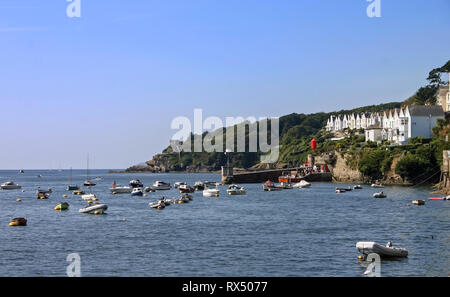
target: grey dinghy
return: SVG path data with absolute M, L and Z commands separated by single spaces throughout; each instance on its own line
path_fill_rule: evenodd
M 107 205 L 103 204 L 93 204 L 95 205 L 88 206 L 79 210 L 80 213 L 97 214 L 103 214 L 107 209 L 108 208 Z
M 357 242 L 356 247 L 361 254 L 367 255 L 371 253 L 375 253 L 379 255 L 381 256 L 379 257 L 406 257 L 408 256 L 408 252 L 406 249 L 402 248 L 393 247 L 389 247 L 382 245 L 379 244 L 375 242 Z

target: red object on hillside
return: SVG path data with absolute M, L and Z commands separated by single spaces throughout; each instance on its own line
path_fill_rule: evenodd
M 317 147 L 317 142 L 315 138 L 313 138 L 311 142 L 311 147 L 312 149 L 316 149 Z

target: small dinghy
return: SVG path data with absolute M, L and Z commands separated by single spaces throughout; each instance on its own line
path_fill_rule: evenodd
M 27 219 L 25 218 L 14 218 L 10 221 L 9 226 L 26 226 L 27 224 Z
M 388 196 L 383 192 L 377 192 L 379 193 L 374 193 L 373 196 L 375 198 L 385 198 Z
M 48 193 L 38 192 L 37 195 L 37 199 L 42 199 L 40 200 L 48 199 L 50 195 L 50 193 Z
M 68 210 L 69 206 L 69 203 L 65 202 L 63 202 L 59 204 L 54 207 L 54 210 L 57 211 L 63 211 Z
M 87 201 L 97 201 L 98 199 L 95 194 L 85 194 L 87 195 L 83 195 L 81 196 L 82 200 Z
M 184 194 L 183 196 L 182 194 L 182 198 L 189 199 L 187 200 L 191 201 L 193 200 L 193 196 L 188 194 Z
M 434 201 L 450 200 L 448 196 L 446 197 L 432 197 L 428 199 Z
M 411 202 L 415 205 L 419 205 L 417 206 L 421 205 L 425 205 L 425 200 L 414 200 Z
M 165 203 L 160 202 L 162 201 L 156 201 L 158 202 L 149 203 L 150 208 L 152 208 L 156 209 L 161 210 L 165 208 Z
M 240 187 L 237 185 L 233 184 L 228 187 L 227 192 L 230 195 L 245 195 L 246 193 L 246 191 L 244 187 Z
M 86 207 L 79 210 L 80 213 L 95 214 L 104 214 L 108 207 L 104 204 L 101 204 L 97 203 L 99 204 L 90 205 L 86 206 Z
M 81 189 L 73 191 L 72 195 L 73 194 L 74 195 L 83 195 L 86 193 L 82 190 Z
M 158 198 L 157 203 L 161 203 L 165 205 L 166 206 L 168 206 L 174 202 L 172 199 L 168 199 L 164 197 L 163 197 L 159 199 Z
M 383 188 L 385 187 L 381 184 L 372 184 L 371 187 L 376 188 Z
M 352 188 L 356 190 L 357 189 L 363 189 L 361 185 L 356 185 Z
M 301 181 L 293 185 L 294 188 L 307 188 L 311 186 L 312 185 L 308 182 L 304 180 L 301 180 Z
M 398 247 L 393 247 L 391 242 L 390 242 L 385 246 L 379 244 L 375 242 L 357 242 L 356 247 L 361 254 L 367 255 L 373 253 L 375 253 L 379 255 L 383 258 L 394 257 L 406 257 L 408 256 L 408 252 L 406 249 Z

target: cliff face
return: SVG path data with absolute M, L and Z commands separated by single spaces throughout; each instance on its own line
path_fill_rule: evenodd
M 335 152 L 336 160 L 334 165 L 329 165 L 330 170 L 333 176 L 333 181 L 337 182 L 348 183 L 360 183 L 364 181 L 362 174 L 357 169 L 353 169 L 348 163 L 348 158 L 346 158 L 345 153 L 341 154 L 342 153 Z
M 331 171 L 333 176 L 333 181 L 343 183 L 368 183 L 373 182 L 365 177 L 363 175 L 359 170 L 350 165 L 350 158 L 347 154 L 343 153 L 335 152 L 336 160 L 334 165 L 329 165 Z M 398 162 L 401 158 L 401 156 L 395 156 L 392 161 L 390 169 L 384 174 L 384 178 L 375 182 L 391 185 L 411 185 L 411 183 L 404 179 L 399 175 L 395 173 L 395 168 Z

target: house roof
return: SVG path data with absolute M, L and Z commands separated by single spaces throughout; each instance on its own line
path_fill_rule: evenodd
M 413 106 L 409 107 L 409 112 L 411 116 L 425 116 L 427 117 L 431 115 L 432 116 L 440 116 L 444 117 L 444 112 L 441 106 Z

